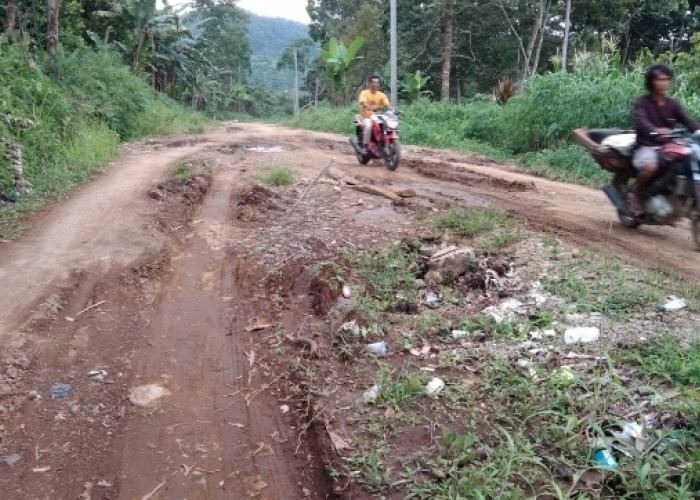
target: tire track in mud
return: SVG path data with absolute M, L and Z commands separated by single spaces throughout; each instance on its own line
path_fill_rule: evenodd
M 294 455 L 297 442 L 291 417 L 282 413 L 276 400 L 264 389 L 275 374 L 263 374 L 258 361 L 265 355 L 256 349 L 254 336 L 245 331 L 256 312 L 269 310 L 268 300 L 251 294 L 260 273 L 253 265 L 227 254 L 227 239 L 235 236 L 236 228 L 231 226 L 230 202 L 235 175 L 231 169 L 217 173 L 212 192 L 202 205 L 188 248 L 173 259 L 172 280 L 165 284 L 158 313 L 147 336 L 150 344 L 137 354 L 136 373 L 142 383 L 160 383 L 173 394 L 163 398 L 159 410 L 143 410 L 144 418 L 133 419 L 127 427 L 123 447 L 120 499 L 140 498 L 163 482 L 164 498 L 303 498 L 302 487 L 316 495 L 308 498 L 324 498 L 327 491 L 319 467 L 310 467 L 311 454 Z

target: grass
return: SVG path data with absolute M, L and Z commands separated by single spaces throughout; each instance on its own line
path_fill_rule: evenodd
M 461 236 L 472 237 L 496 228 L 513 226 L 515 222 L 506 211 L 500 209 L 492 208 L 483 209 L 479 208 L 454 208 L 449 210 L 446 214 L 438 216 L 434 220 L 434 226 L 439 229 L 444 229 L 455 233 Z
M 296 170 L 287 166 L 275 166 L 273 167 L 268 167 L 258 175 L 258 179 L 265 184 L 272 187 L 279 187 L 293 184 L 298 174 Z
M 631 312 L 645 305 L 661 303 L 666 293 L 659 285 L 663 284 L 658 273 L 654 271 L 646 271 L 632 270 L 621 261 L 616 259 L 588 260 L 582 265 L 563 262 L 560 267 L 558 276 L 549 275 L 541 280 L 545 291 L 555 294 L 575 304 L 576 311 L 583 313 L 598 312 L 609 315 L 618 316 Z

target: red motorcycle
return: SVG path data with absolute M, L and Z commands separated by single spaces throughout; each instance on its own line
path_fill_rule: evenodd
M 366 164 L 372 159 L 381 159 L 389 170 L 393 171 L 398 167 L 401 151 L 401 147 L 398 134 L 399 130 L 399 117 L 401 113 L 387 110 L 377 115 L 375 120 L 372 123 L 372 131 L 370 143 L 366 147 L 367 153 L 363 152 L 363 118 L 359 115 L 355 117 L 356 128 L 356 136 L 349 139 L 350 143 L 355 151 L 358 160 L 360 164 Z

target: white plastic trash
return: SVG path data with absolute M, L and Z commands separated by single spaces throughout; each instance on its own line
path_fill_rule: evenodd
M 451 335 L 453 339 L 458 339 L 466 337 L 469 335 L 469 332 L 465 330 L 452 330 Z
M 379 356 L 383 356 L 387 354 L 388 350 L 388 346 L 386 342 L 382 341 L 373 343 L 367 345 L 367 348 L 370 352 Z
M 379 394 L 380 390 L 380 387 L 377 383 L 370 388 L 364 392 L 363 397 L 364 402 L 366 403 L 370 403 L 374 402 L 377 398 Z
M 430 395 L 434 395 L 440 392 L 444 388 L 445 384 L 443 380 L 435 376 L 426 386 L 426 394 Z
M 675 311 L 686 307 L 686 302 L 682 299 L 677 299 L 670 300 L 670 301 L 663 305 L 659 306 L 659 311 L 666 312 Z
M 564 333 L 564 340 L 566 344 L 579 343 L 591 343 L 597 341 L 600 336 L 600 330 L 596 327 L 576 327 L 567 329 Z

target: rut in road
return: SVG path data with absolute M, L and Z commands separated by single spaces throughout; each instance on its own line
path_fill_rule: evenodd
M 159 310 L 146 337 L 151 339 L 149 345 L 136 355 L 135 382 L 163 384 L 173 395 L 163 398 L 161 408 L 130 422 L 125 430 L 120 485 L 120 499 L 140 498 L 163 482 L 164 498 L 303 498 L 313 490 L 314 497 L 324 498 L 322 469 L 311 462 L 313 454 L 295 456 L 297 437 L 290 417 L 282 413 L 279 404 L 266 390 L 256 357 L 264 356 L 256 350 L 253 337 L 245 330 L 253 311 L 266 310 L 265 299 L 251 296 L 249 285 L 255 274 L 251 266 L 227 255 L 225 241 L 233 236 L 229 214 L 229 205 L 234 179 L 233 171 L 223 171 L 215 179 L 213 192 L 205 201 L 194 222 L 196 233 L 185 250 L 173 259 L 172 278 L 163 288 Z

